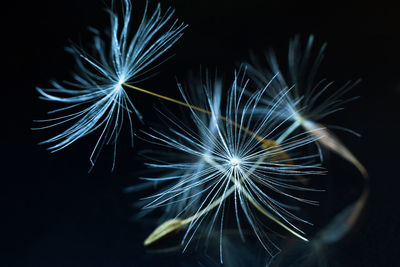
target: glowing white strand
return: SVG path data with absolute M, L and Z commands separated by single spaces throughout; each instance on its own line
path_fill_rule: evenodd
M 173 21 L 171 26 L 167 26 L 175 12 L 169 8 L 163 15 L 159 4 L 151 16 L 147 16 L 147 4 L 140 24 L 134 34 L 130 35 L 131 4 L 129 0 L 123 0 L 123 7 L 122 18 L 110 10 L 111 27 L 109 40 L 103 40 L 97 30 L 93 31 L 95 35 L 93 43 L 94 53 L 90 55 L 81 49 L 76 47 L 68 49 L 76 59 L 77 73 L 73 75 L 74 82 L 65 82 L 65 86 L 56 82 L 52 82 L 53 88 L 37 88 L 42 98 L 48 101 L 64 103 L 68 106 L 52 111 L 55 113 L 79 107 L 81 111 L 46 120 L 52 124 L 35 129 L 42 129 L 73 122 L 67 129 L 53 137 L 41 142 L 41 144 L 52 144 L 48 149 L 54 152 L 65 148 L 85 136 L 101 128 L 99 137 L 92 151 L 90 160 L 93 165 L 103 145 L 103 144 L 114 143 L 114 147 L 123 124 L 124 116 L 127 116 L 131 133 L 132 141 L 133 137 L 132 111 L 141 120 L 142 116 L 128 97 L 122 85 L 129 82 L 135 82 L 152 68 L 151 65 L 157 60 L 180 38 L 186 25 Z
M 243 81 L 242 73 L 235 73 L 235 78 L 230 88 L 226 110 L 226 119 L 222 120 L 219 116 L 221 112 L 221 105 L 212 98 L 213 94 L 220 97 L 222 88 L 218 86 L 213 88 L 205 87 L 206 102 L 211 114 L 206 116 L 191 108 L 191 113 L 195 127 L 184 124 L 178 121 L 172 121 L 175 127 L 165 131 L 156 131 L 146 134 L 152 143 L 158 144 L 170 150 L 171 156 L 164 159 L 165 164 L 151 164 L 152 167 L 169 170 L 174 167 L 182 168 L 182 174 L 181 179 L 173 175 L 175 183 L 155 195 L 145 208 L 152 208 L 170 204 L 169 212 L 176 213 L 172 217 L 180 216 L 187 225 L 187 229 L 182 241 L 185 250 L 206 218 L 210 218 L 209 225 L 209 233 L 218 216 L 224 216 L 225 212 L 224 207 L 227 197 L 233 197 L 235 201 L 235 213 L 237 224 L 240 229 L 240 223 L 238 207 L 240 206 L 257 237 L 266 250 L 272 253 L 265 242 L 266 234 L 255 221 L 249 204 L 253 206 L 258 210 L 291 233 L 304 240 L 303 232 L 295 226 L 295 221 L 307 223 L 307 221 L 296 216 L 287 210 L 288 206 L 272 198 L 267 191 L 271 190 L 287 198 L 310 204 L 316 203 L 291 194 L 292 190 L 301 191 L 313 190 L 292 184 L 295 179 L 281 179 L 285 176 L 316 174 L 322 174 L 321 170 L 315 168 L 319 163 L 304 165 L 303 162 L 317 157 L 317 155 L 304 155 L 295 157 L 290 160 L 275 158 L 281 156 L 283 151 L 290 153 L 314 142 L 315 138 L 300 136 L 289 141 L 285 140 L 290 133 L 280 139 L 280 143 L 263 149 L 261 140 L 265 138 L 278 139 L 278 134 L 284 126 L 274 110 L 270 110 L 267 116 L 262 118 L 253 115 L 260 104 L 261 94 L 256 93 L 245 99 L 247 81 Z M 172 153 L 187 155 L 179 158 L 185 160 L 174 163 Z M 276 101 L 272 107 L 279 108 L 285 92 Z M 186 211 L 177 210 L 179 201 Z M 188 96 L 182 95 L 189 107 Z M 195 203 L 199 205 L 190 207 L 187 203 Z M 262 93 L 269 88 L 262 88 Z

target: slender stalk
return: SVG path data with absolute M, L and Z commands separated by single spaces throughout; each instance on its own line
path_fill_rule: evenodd
M 209 205 L 205 208 L 194 215 L 183 220 L 182 221 L 182 225 L 189 223 L 192 221 L 205 214 L 209 211 L 217 207 L 218 205 L 238 188 L 254 207 L 263 214 L 276 223 L 292 234 L 301 239 L 305 241 L 309 241 L 308 240 L 277 219 L 270 213 L 260 206 L 251 196 L 241 185 L 243 180 L 251 174 L 264 160 L 264 158 L 260 158 L 255 164 L 249 171 L 245 177 L 243 177 L 241 181 L 237 181 L 233 176 L 230 176 L 231 181 L 234 183 L 222 196 L 215 200 Z M 224 171 L 219 164 L 207 156 L 205 159 L 208 163 L 216 168 Z
M 224 194 L 224 195 L 215 200 L 209 205 L 204 209 L 192 216 L 184 220 L 189 222 L 201 216 L 212 209 L 216 207 L 225 199 L 232 193 L 234 192 L 237 187 L 242 188 L 241 185 L 241 181 L 236 181 L 233 176 L 229 175 L 230 180 L 235 184 L 229 188 Z M 204 157 L 205 161 L 214 167 L 220 170 L 221 171 L 226 173 L 226 170 L 222 169 L 220 165 L 212 159 L 209 157 Z M 264 159 L 259 159 L 248 173 L 248 175 L 247 176 L 251 174 L 255 169 Z
M 235 187 L 233 186 L 232 186 L 225 192 L 223 196 L 220 197 L 214 201 L 205 208 L 194 215 L 182 220 L 182 224 L 186 224 L 200 217 L 216 207 L 225 199 L 232 193 L 235 191 Z
M 183 224 L 186 224 L 196 219 L 216 207 L 223 201 L 239 187 L 242 191 L 243 190 L 241 186 L 241 180 L 239 183 L 235 180 L 233 176 L 229 176 L 230 179 L 234 184 L 220 197 L 215 200 L 202 210 L 198 212 L 194 215 L 187 218 L 182 221 Z M 214 167 L 225 173 L 227 172 L 226 170 L 222 169 L 220 165 L 209 157 L 204 157 L 205 161 Z M 251 174 L 255 169 L 264 159 L 259 159 L 248 173 L 248 175 L 247 176 Z
M 146 94 L 154 96 L 158 98 L 162 99 L 181 105 L 207 114 L 211 115 L 213 114 L 209 111 L 205 109 L 192 105 L 189 104 L 185 102 L 168 97 L 151 91 L 147 90 L 131 85 L 124 83 L 121 85 L 124 86 Z
M 212 112 L 208 110 L 189 104 L 185 102 L 156 93 L 148 90 L 124 83 L 121 85 L 124 86 L 146 94 L 154 96 L 158 98 L 172 102 L 200 112 L 210 115 L 212 115 Z M 254 137 L 257 141 L 263 142 L 264 140 L 263 138 L 255 134 L 250 130 L 231 120 L 221 115 L 218 115 L 218 118 L 230 123 L 235 126 Z
M 215 200 L 205 208 L 201 210 L 194 215 L 180 221 L 180 226 L 185 225 L 198 218 L 215 208 L 238 188 L 240 188 L 240 190 L 253 206 L 270 219 L 291 233 L 304 241 L 308 241 L 308 240 L 288 227 L 259 205 L 241 185 L 242 181 L 236 181 L 233 176 L 229 177 L 234 184 L 223 195 Z M 154 96 L 158 98 L 166 100 L 209 115 L 213 115 L 211 111 L 192 105 L 182 101 L 178 100 L 128 84 L 124 83 L 123 86 L 127 87 L 146 94 Z M 218 118 L 228 122 L 252 136 L 260 142 L 264 144 L 269 144 L 267 140 L 257 135 L 253 132 L 245 127 L 219 114 Z M 286 139 L 295 129 L 302 124 L 297 120 L 274 142 L 278 145 Z M 211 165 L 219 169 L 221 169 L 220 165 L 207 156 L 206 161 Z M 248 171 L 247 178 L 255 169 L 255 168 L 265 160 L 264 158 L 260 158 L 249 172 Z M 242 180 L 246 178 L 243 176 Z
M 286 130 L 279 138 L 275 140 L 277 142 L 275 143 L 281 144 L 291 133 L 301 125 L 301 122 L 299 120 L 295 120 L 295 122 L 288 128 Z

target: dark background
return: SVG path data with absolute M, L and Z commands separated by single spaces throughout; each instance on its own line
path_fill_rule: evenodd
M 62 49 L 72 42 L 80 44 L 91 40 L 86 27 L 107 28 L 109 20 L 104 10 L 110 3 L 97 0 L 71 1 L 11 1 L 2 6 L 2 62 L 3 130 L 6 134 L 3 140 L 1 192 L 2 214 L 1 240 L 6 249 L 0 250 L 0 266 L 159 266 L 163 260 L 165 266 L 175 266 L 180 260 L 179 256 L 155 255 L 145 251 L 141 243 L 155 226 L 130 220 L 135 211 L 130 204 L 138 197 L 123 193 L 123 188 L 136 183 L 135 174 L 141 167 L 134 155 L 144 145 L 139 142 L 134 149 L 129 148 L 129 135 L 123 134 L 119 141 L 116 170 L 111 173 L 112 147 L 106 147 L 92 172 L 88 173 L 90 152 L 97 136 L 93 135 L 83 139 L 63 151 L 52 154 L 36 143 L 55 134 L 57 130 L 31 131 L 33 120 L 47 118 L 46 112 L 52 108 L 51 104 L 39 100 L 35 86 L 46 87 L 51 79 L 68 80 L 74 68 L 73 59 Z M 342 132 L 336 133 L 370 171 L 371 194 L 365 210 L 356 228 L 340 245 L 335 260 L 343 266 L 396 266 L 398 261 L 400 229 L 399 200 L 400 177 L 398 173 L 400 81 L 399 77 L 400 47 L 400 32 L 399 7 L 390 1 L 357 2 L 347 1 L 344 5 L 334 1 L 236 1 L 195 1 L 175 0 L 162 4 L 175 7 L 177 17 L 190 25 L 184 36 L 171 51 L 175 56 L 158 69 L 160 75 L 143 83 L 142 87 L 168 95 L 178 97 L 175 78 L 184 81 L 189 71 L 198 71 L 200 66 L 216 69 L 229 81 L 238 62 L 247 59 L 250 50 L 260 53 L 270 47 L 276 48 L 278 55 L 285 59 L 288 39 L 300 33 L 304 40 L 311 33 L 315 35 L 317 44 L 328 43 L 326 58 L 320 71 L 320 77 L 337 81 L 340 85 L 349 79 L 363 78 L 363 82 L 350 92 L 349 96 L 358 95 L 362 98 L 346 105 L 346 109 L 327 119 L 328 123 L 337 124 L 350 128 L 362 134 L 362 139 Z M 318 208 L 322 218 L 328 218 L 356 198 L 361 191 L 362 179 L 353 166 L 333 155 L 326 166 L 334 179 L 327 186 L 330 202 Z M 142 112 L 152 118 L 151 104 L 159 101 L 133 93 L 132 97 Z M 135 1 L 136 15 L 141 13 L 144 1 Z M 322 219 L 315 224 L 327 222 Z

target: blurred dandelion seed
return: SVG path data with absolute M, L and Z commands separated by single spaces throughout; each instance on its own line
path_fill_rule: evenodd
M 115 146 L 123 124 L 125 114 L 129 124 L 133 142 L 133 135 L 132 112 L 142 121 L 141 115 L 129 98 L 123 86 L 129 83 L 133 83 L 143 80 L 148 73 L 157 65 L 150 67 L 163 54 L 180 38 L 186 25 L 175 20 L 168 25 L 175 11 L 169 8 L 163 15 L 159 4 L 151 16 L 147 15 L 147 2 L 142 20 L 135 33 L 131 36 L 130 32 L 131 4 L 129 0 L 123 0 L 123 18 L 118 18 L 117 14 L 109 10 L 111 21 L 111 29 L 108 36 L 109 40 L 104 41 L 96 29 L 93 44 L 93 54 L 87 53 L 80 48 L 74 47 L 69 49 L 75 58 L 78 71 L 73 76 L 74 82 L 64 82 L 65 86 L 55 81 L 51 83 L 53 87 L 47 89 L 37 88 L 42 98 L 48 101 L 63 103 L 66 107 L 48 112 L 52 114 L 77 109 L 80 111 L 38 122 L 49 122 L 49 125 L 34 129 L 43 129 L 58 126 L 67 123 L 73 123 L 66 130 L 55 136 L 40 143 L 43 144 L 52 144 L 48 149 L 53 152 L 60 150 L 70 145 L 79 139 L 97 130 L 101 130 L 100 136 L 90 156 L 90 160 L 93 166 L 103 145 L 111 143 Z
M 269 244 L 265 232 L 261 230 L 250 207 L 251 206 L 294 235 L 304 240 L 303 232 L 293 224 L 293 221 L 308 223 L 290 212 L 287 204 L 277 200 L 265 193 L 266 189 L 295 200 L 311 204 L 317 204 L 316 202 L 292 195 L 288 191 L 305 191 L 314 190 L 297 185 L 298 181 L 287 176 L 321 174 L 315 161 L 318 155 L 304 155 L 293 153 L 295 157 L 282 156 L 282 150 L 286 153 L 295 151 L 313 142 L 314 138 L 304 133 L 278 143 L 271 141 L 278 137 L 278 132 L 283 124 L 272 109 L 262 118 L 253 116 L 263 93 L 268 89 L 268 84 L 245 102 L 244 97 L 248 81 L 244 79 L 244 73 L 236 73 L 228 94 L 225 117 L 221 115 L 221 86 L 210 87 L 211 82 L 207 82 L 203 89 L 210 116 L 199 116 L 179 85 L 182 94 L 190 110 L 196 130 L 168 116 L 164 117 L 173 124 L 168 133 L 156 130 L 152 133 L 145 133 L 151 142 L 187 155 L 186 162 L 172 162 L 174 158 L 184 158 L 170 155 L 168 159 L 159 160 L 154 158 L 155 163 L 148 163 L 149 167 L 175 171 L 173 175 L 159 178 L 142 178 L 151 181 L 177 181 L 172 186 L 159 193 L 147 198 L 148 202 L 144 209 L 153 209 L 166 206 L 170 208 L 184 207 L 176 212 L 175 218 L 162 223 L 145 241 L 145 245 L 151 244 L 168 234 L 184 226 L 188 227 L 182 241 L 187 247 L 206 217 L 211 219 L 209 233 L 215 224 L 217 217 L 222 217 L 218 231 L 222 232 L 226 199 L 230 196 L 234 197 L 236 222 L 241 233 L 239 209 L 243 211 L 245 217 L 260 242 L 269 253 L 273 254 L 274 245 Z M 277 98 L 275 108 L 279 105 L 281 98 Z M 186 205 L 178 205 L 181 201 Z M 191 157 L 195 161 L 188 161 Z
M 288 57 L 288 72 L 283 76 L 273 51 L 267 55 L 268 69 L 261 69 L 257 63 L 248 64 L 254 80 L 260 85 L 256 92 L 249 92 L 246 71 L 243 67 L 237 72 L 227 94 L 227 101 L 223 103 L 223 83 L 216 77 L 213 82 L 206 74 L 206 82 L 196 86 L 196 106 L 185 93 L 182 86 L 178 84 L 183 101 L 135 86 L 148 77 L 149 72 L 162 63 L 157 61 L 182 35 L 186 25 L 172 19 L 174 11 L 170 8 L 162 14 L 160 4 L 149 17 L 147 4 L 141 21 L 135 33 L 130 34 L 131 6 L 130 0 L 122 0 L 122 19 L 110 9 L 111 29 L 106 38 L 101 37 L 100 31 L 94 29 L 93 54 L 88 53 L 75 45 L 67 50 L 75 57 L 77 69 L 72 82 L 51 82 L 52 88 L 36 88 L 42 99 L 67 105 L 48 114 L 71 113 L 40 121 L 49 124 L 35 129 L 43 129 L 63 125 L 67 129 L 40 144 L 49 144 L 49 150 L 53 152 L 63 149 L 85 136 L 99 129 L 100 135 L 91 153 L 90 161 L 93 166 L 103 146 L 112 143 L 114 147 L 114 169 L 117 141 L 125 119 L 129 123 L 133 143 L 133 113 L 142 122 L 142 116 L 128 96 L 128 88 L 155 97 L 189 108 L 191 119 L 186 123 L 176 117 L 162 114 L 171 127 L 143 133 L 148 141 L 167 149 L 154 151 L 155 156 L 149 158 L 148 167 L 170 173 L 163 176 L 141 178 L 152 183 L 163 183 L 163 189 L 141 201 L 146 202 L 143 210 L 153 210 L 164 207 L 164 214 L 168 219 L 156 228 L 143 242 L 146 247 L 171 234 L 185 228 L 182 244 L 185 251 L 198 232 L 205 229 L 206 237 L 218 235 L 220 260 L 223 264 L 222 241 L 229 204 L 234 203 L 233 218 L 243 241 L 245 225 L 251 229 L 262 246 L 273 258 L 279 249 L 268 236 L 268 228 L 256 214 L 260 213 L 298 239 L 308 241 L 298 223 L 312 224 L 294 213 L 299 202 L 314 205 L 318 203 L 303 196 L 306 191 L 319 191 L 306 186 L 302 176 L 323 174 L 319 160 L 321 154 L 305 153 L 304 147 L 317 141 L 322 146 L 337 153 L 357 167 L 364 177 L 368 175 L 366 169 L 348 149 L 328 129 L 316 122 L 341 109 L 344 104 L 356 98 L 340 99 L 359 82 L 349 82 L 321 101 L 323 95 L 333 83 L 324 81 L 314 82 L 325 48 L 325 43 L 312 61 L 313 36 L 310 36 L 303 52 L 298 37 L 290 42 Z M 324 245 L 334 243 L 343 238 L 353 228 L 365 205 L 369 190 L 367 182 L 359 199 L 335 216 L 331 222 L 312 239 L 308 246 L 312 250 L 319 250 Z M 330 126 L 354 133 L 344 127 Z M 306 132 L 296 133 L 301 126 Z
M 271 84 L 271 90 L 266 91 L 267 95 L 260 101 L 267 107 L 261 107 L 255 112 L 262 116 L 271 104 L 273 98 L 282 93 L 281 88 L 293 86 L 293 90 L 286 94 L 280 106 L 276 111 L 283 119 L 290 117 L 293 125 L 288 129 L 290 133 L 300 126 L 311 133 L 310 134 L 319 139 L 319 144 L 328 149 L 335 152 L 358 168 L 358 169 L 364 177 L 368 176 L 367 170 L 358 160 L 334 134 L 325 127 L 316 122 L 333 113 L 343 109 L 344 104 L 358 98 L 356 97 L 351 97 L 347 99 L 340 99 L 360 81 L 348 82 L 341 87 L 334 93 L 322 100 L 322 95 L 332 86 L 333 82 L 327 82 L 325 79 L 315 83 L 316 74 L 324 55 L 326 44 L 322 45 L 315 58 L 312 60 L 312 53 L 314 41 L 312 34 L 309 38 L 304 51 L 302 50 L 299 35 L 290 41 L 288 53 L 288 68 L 287 72 L 282 72 L 275 54 L 272 50 L 266 56 L 268 68 L 264 68 L 254 56 L 252 58 L 252 63 L 248 64 L 249 70 L 253 78 L 260 86 L 269 83 L 270 79 L 278 73 L 281 73 L 277 77 Z M 331 128 L 337 128 L 354 134 L 360 136 L 353 131 L 339 126 L 328 126 Z M 281 138 L 286 138 L 286 135 L 282 135 Z

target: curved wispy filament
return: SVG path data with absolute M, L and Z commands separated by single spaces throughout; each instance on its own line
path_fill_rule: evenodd
M 364 177 L 368 176 L 367 170 L 343 143 L 329 130 L 324 126 L 318 123 L 318 121 L 331 114 L 343 109 L 343 105 L 359 97 L 351 97 L 343 99 L 343 96 L 356 85 L 361 81 L 359 80 L 353 82 L 349 81 L 328 96 L 327 91 L 332 87 L 333 83 L 323 80 L 316 82 L 316 74 L 324 56 L 326 44 L 323 44 L 320 49 L 316 51 L 316 56 L 313 55 L 314 38 L 311 34 L 304 49 L 302 48 L 299 36 L 297 36 L 290 42 L 288 52 L 287 71 L 284 71 L 279 64 L 275 53 L 271 50 L 266 55 L 267 67 L 260 64 L 258 58 L 253 56 L 252 63 L 247 65 L 254 81 L 261 87 L 270 82 L 271 78 L 279 74 L 270 85 L 271 89 L 266 92 L 261 101 L 265 105 L 260 107 L 255 111 L 259 116 L 263 116 L 267 112 L 275 97 L 282 94 L 281 88 L 288 87 L 294 88 L 282 99 L 280 107 L 276 109 L 277 115 L 283 119 L 291 117 L 292 127 L 295 128 L 301 127 L 308 131 L 319 140 L 318 144 L 338 154 L 358 168 L 358 169 Z M 338 128 L 358 135 L 354 131 L 338 126 L 329 126 L 332 128 Z
M 274 246 L 269 243 L 265 230 L 260 229 L 259 217 L 252 212 L 256 210 L 293 234 L 304 240 L 303 232 L 294 225 L 294 221 L 307 222 L 292 214 L 290 204 L 284 204 L 285 200 L 275 199 L 275 195 L 285 196 L 288 202 L 297 201 L 313 204 L 317 203 L 294 195 L 293 191 L 307 191 L 312 190 L 301 186 L 295 176 L 321 173 L 315 160 L 316 155 L 302 155 L 295 151 L 313 142 L 314 138 L 304 134 L 283 141 L 279 144 L 271 140 L 277 139 L 282 130 L 283 123 L 275 114 L 273 109 L 263 118 L 253 116 L 262 95 L 269 87 L 266 86 L 246 100 L 244 96 L 247 84 L 243 74 L 235 74 L 235 79 L 230 88 L 224 114 L 221 102 L 222 88 L 221 83 L 208 81 L 202 86 L 203 98 L 196 97 L 197 103 L 206 103 L 210 112 L 209 116 L 202 116 L 203 112 L 198 113 L 197 105 L 193 105 L 180 87 L 186 106 L 190 108 L 193 125 L 185 125 L 175 117 L 165 114 L 165 119 L 170 121 L 171 125 L 168 132 L 157 130 L 145 133 L 149 141 L 167 148 L 170 152 L 162 158 L 156 156 L 164 154 L 157 151 L 151 152 L 154 163 L 149 163 L 148 167 L 174 171 L 172 175 L 159 178 L 142 178 L 150 181 L 173 182 L 164 190 L 148 198 L 146 209 L 166 207 L 175 213 L 175 217 L 159 226 L 144 243 L 151 244 L 167 234 L 184 226 L 188 227 L 183 241 L 187 246 L 201 225 L 205 223 L 205 218 L 209 219 L 210 232 L 219 216 L 221 232 L 227 199 L 233 199 L 235 207 L 235 216 L 240 232 L 243 216 L 251 227 L 266 250 L 273 254 Z M 293 154 L 293 157 L 282 157 L 282 151 Z M 269 140 L 269 145 L 264 144 L 261 140 Z M 277 97 L 277 107 L 281 99 Z M 183 160 L 174 163 L 173 159 Z
M 49 112 L 52 113 L 69 112 L 69 114 L 56 117 L 52 119 L 40 121 L 49 123 L 49 125 L 36 129 L 48 128 L 63 125 L 69 125 L 66 130 L 51 138 L 42 142 L 42 144 L 51 144 L 49 148 L 52 152 L 60 150 L 70 145 L 79 139 L 97 130 L 101 133 L 89 159 L 93 165 L 103 144 L 113 143 L 115 145 L 123 124 L 124 119 L 128 121 L 131 131 L 132 141 L 133 135 L 132 112 L 141 120 L 142 116 L 128 96 L 122 85 L 128 83 L 135 83 L 143 79 L 156 65 L 158 59 L 182 36 L 182 32 L 186 25 L 172 19 L 174 11 L 170 8 L 163 14 L 159 4 L 154 12 L 149 16 L 147 10 L 147 5 L 141 22 L 134 34 L 130 33 L 131 9 L 130 0 L 123 0 L 123 17 L 119 18 L 115 12 L 109 11 L 111 19 L 111 28 L 108 39 L 103 39 L 98 31 L 94 29 L 93 53 L 88 53 L 77 47 L 73 47 L 68 50 L 75 56 L 77 71 L 73 76 L 73 81 L 64 83 L 52 82 L 52 88 L 36 88 L 43 99 L 64 104 L 68 106 Z

